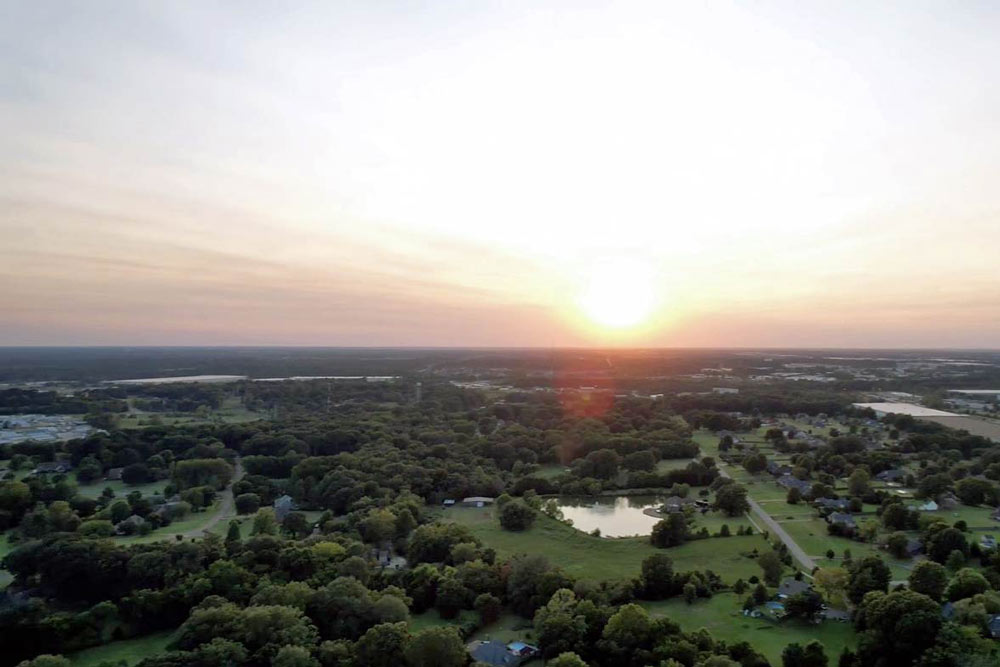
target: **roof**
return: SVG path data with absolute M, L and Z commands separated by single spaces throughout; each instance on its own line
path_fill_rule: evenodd
M 909 403 L 854 403 L 853 406 L 864 409 L 869 408 L 878 412 L 888 413 L 918 417 L 930 417 L 961 416 L 954 413 L 934 409 Z
M 847 513 L 835 512 L 829 515 L 828 520 L 831 523 L 840 524 L 852 527 L 856 525 L 853 516 Z
M 791 578 L 786 578 L 781 583 L 779 587 L 779 594 L 789 596 L 807 591 L 812 587 L 807 581 L 801 581 Z
M 812 483 L 806 480 L 800 480 L 790 475 L 786 474 L 777 479 L 778 484 L 786 488 L 797 488 L 801 491 L 807 491 L 811 488 Z
M 495 499 L 491 497 L 480 497 L 477 496 L 473 497 L 468 497 L 464 498 L 462 502 L 494 502 Z
M 469 652 L 474 660 L 496 666 L 513 666 L 517 665 L 522 661 L 519 657 L 510 652 L 505 644 L 495 640 L 490 641 L 485 641 L 473 642 L 469 647 Z

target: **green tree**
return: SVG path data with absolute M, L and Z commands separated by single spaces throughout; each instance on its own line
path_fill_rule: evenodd
M 906 534 L 900 531 L 898 531 L 891 534 L 886 541 L 886 547 L 890 554 L 897 559 L 901 559 L 907 557 L 907 552 L 908 538 Z
M 641 568 L 641 579 L 645 595 L 651 599 L 662 599 L 670 596 L 673 591 L 673 560 L 665 554 L 653 554 L 643 560 Z
M 588 667 L 586 662 L 577 654 L 573 652 L 565 652 L 546 662 L 547 667 Z
M 864 497 L 870 493 L 870 476 L 867 470 L 862 467 L 856 467 L 848 479 L 848 491 L 850 496 L 855 497 Z
M 274 510 L 271 508 L 261 508 L 255 514 L 251 532 L 252 535 L 278 535 L 278 525 Z
M 909 589 L 927 596 L 936 601 L 940 601 L 948 581 L 948 574 L 944 566 L 933 561 L 923 560 L 915 565 L 908 578 Z
M 948 585 L 945 591 L 945 596 L 948 600 L 953 601 L 971 597 L 977 594 L 990 590 L 990 585 L 984 576 L 976 570 L 969 568 L 963 568 L 957 572 Z
M 226 539 L 226 543 L 237 543 L 242 541 L 240 522 L 234 519 L 229 522 Z
M 735 483 L 725 485 L 717 490 L 713 506 L 714 509 L 719 510 L 730 516 L 738 516 L 747 512 L 750 506 L 747 500 L 747 492 L 746 488 L 739 484 Z
M 235 504 L 238 514 L 255 514 L 260 508 L 261 504 L 261 498 L 259 494 L 253 493 L 244 493 L 235 497 Z
M 781 575 L 784 569 L 784 565 L 778 553 L 774 551 L 768 551 L 758 557 L 758 564 L 762 570 L 764 580 L 768 585 L 773 587 L 779 585 Z
M 355 648 L 358 664 L 363 667 L 398 667 L 402 655 L 409 640 L 409 635 L 406 622 L 398 623 L 385 623 L 373 626 L 364 633 L 358 641 Z
M 849 600 L 855 604 L 860 604 L 866 593 L 873 591 L 886 591 L 891 578 L 891 572 L 882 559 L 876 556 L 869 556 L 851 565 L 849 571 L 850 575 L 847 590 Z
M 499 518 L 501 526 L 506 530 L 515 531 L 522 531 L 530 528 L 535 519 L 536 511 L 527 505 L 521 500 L 514 500 L 504 505 L 499 512 Z
M 273 667 L 320 667 L 319 661 L 313 658 L 309 650 L 305 647 L 288 645 L 281 648 L 273 659 L 271 663 Z
M 685 517 L 681 512 L 670 513 L 667 518 L 662 519 L 655 524 L 650 535 L 650 541 L 652 545 L 662 548 L 667 548 L 680 545 L 687 541 L 689 534 L 689 528 Z
M 788 491 L 786 495 L 786 502 L 793 505 L 798 504 L 802 499 L 802 494 L 800 490 L 796 487 L 791 487 Z
M 366 518 L 361 522 L 361 531 L 366 541 L 372 544 L 380 544 L 392 538 L 396 531 L 396 524 L 397 518 L 394 513 L 386 509 L 376 509 L 369 512 Z
M 418 633 L 411 639 L 404 652 L 406 660 L 406 664 L 410 667 L 463 667 L 467 661 L 467 653 L 463 640 L 454 627 L 437 627 L 427 629 Z

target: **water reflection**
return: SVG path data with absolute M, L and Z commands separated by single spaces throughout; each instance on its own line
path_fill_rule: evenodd
M 575 528 L 588 533 L 597 528 L 604 537 L 621 537 L 639 535 L 649 535 L 658 519 L 644 514 L 642 510 L 658 507 L 664 501 L 665 496 L 647 495 L 636 496 L 572 497 L 560 497 L 557 502 L 565 517 L 572 520 Z

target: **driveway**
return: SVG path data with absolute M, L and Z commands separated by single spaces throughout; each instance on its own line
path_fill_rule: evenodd
M 793 558 L 804 568 L 806 574 L 811 573 L 816 566 L 815 562 L 773 518 L 753 499 L 748 494 L 747 499 L 753 513 L 766 525 L 769 532 L 777 537 L 785 544 Z M 721 475 L 728 478 L 732 478 L 725 469 L 725 464 L 720 461 L 717 465 Z

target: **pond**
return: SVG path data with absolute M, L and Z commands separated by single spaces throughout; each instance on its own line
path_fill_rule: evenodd
M 622 537 L 640 535 L 649 535 L 659 519 L 643 514 L 644 509 L 659 507 L 663 502 L 666 496 L 648 495 L 628 496 L 570 497 L 561 497 L 557 500 L 565 518 L 572 520 L 574 528 L 588 533 L 597 528 L 603 537 Z

